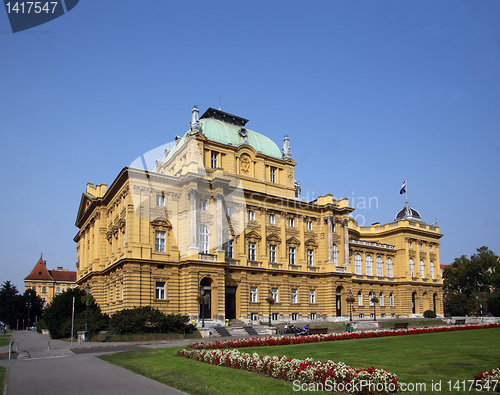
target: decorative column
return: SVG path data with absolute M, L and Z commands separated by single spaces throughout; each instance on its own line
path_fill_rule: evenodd
M 325 263 L 333 263 L 333 232 L 332 227 L 334 218 L 333 216 L 329 216 L 325 219 L 327 219 L 328 241 L 328 261 Z
M 350 265 L 349 246 L 349 239 L 348 232 L 349 218 L 342 220 L 342 224 L 344 228 L 344 265 Z
M 188 195 L 190 198 L 190 245 L 187 250 L 195 249 L 197 250 L 198 248 L 196 240 L 196 223 L 197 223 L 196 219 L 197 215 L 196 208 L 196 204 L 197 190 L 193 189 L 188 190 Z
M 222 202 L 224 197 L 222 194 L 218 193 L 215 195 L 216 207 L 216 241 L 217 245 L 216 252 L 220 252 L 223 251 L 222 245 L 223 241 L 223 228 L 222 223 L 223 217 Z

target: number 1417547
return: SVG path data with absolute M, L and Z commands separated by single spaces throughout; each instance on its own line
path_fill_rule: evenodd
M 13 3 L 9 2 L 5 4 L 7 8 L 7 13 L 40 13 L 44 12 L 48 14 L 49 13 L 54 13 L 57 6 L 59 2 L 17 2 Z

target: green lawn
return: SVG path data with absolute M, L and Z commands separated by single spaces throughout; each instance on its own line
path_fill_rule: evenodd
M 283 346 L 244 348 L 239 351 L 264 355 L 285 355 L 291 358 L 312 358 L 325 361 L 329 359 L 347 363 L 357 368 L 377 367 L 396 373 L 403 383 L 426 383 L 427 391 L 415 392 L 428 394 L 445 393 L 461 394 L 477 392 L 447 390 L 449 379 L 453 385 L 459 380 L 472 380 L 474 375 L 482 371 L 500 366 L 500 328 L 486 329 L 380 338 L 351 340 Z M 260 394 L 293 394 L 293 384 L 229 368 L 214 366 L 173 356 L 179 348 L 162 349 L 121 353 L 103 356 L 102 359 L 119 365 L 143 375 L 193 394 L 254 392 Z M 442 392 L 431 391 L 432 383 L 442 382 Z
M 0 346 L 8 346 L 11 338 L 11 335 L 9 334 L 5 335 L 0 335 Z
M 6 368 L 4 367 L 0 367 L 0 395 L 3 395 L 4 391 L 3 393 L 5 382 Z

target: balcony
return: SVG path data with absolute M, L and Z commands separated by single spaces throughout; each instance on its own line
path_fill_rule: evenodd
M 353 245 L 357 245 L 364 246 L 373 247 L 391 250 L 395 250 L 395 246 L 381 243 L 365 241 L 366 240 L 349 239 L 349 243 Z
M 216 262 L 217 260 L 217 256 L 213 254 L 203 253 L 199 253 L 199 260 L 204 261 Z

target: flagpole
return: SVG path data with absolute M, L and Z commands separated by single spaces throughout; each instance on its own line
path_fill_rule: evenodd
M 408 204 L 407 191 L 408 189 L 407 184 L 407 180 L 405 177 L 405 183 L 406 187 L 405 190 L 406 200 L 406 204 Z

